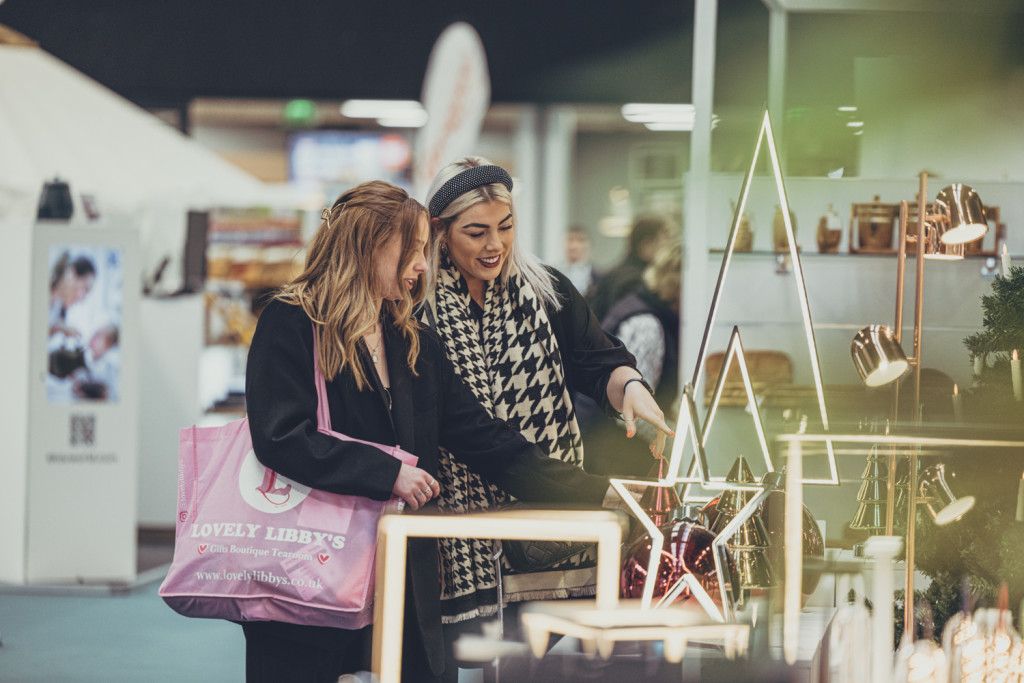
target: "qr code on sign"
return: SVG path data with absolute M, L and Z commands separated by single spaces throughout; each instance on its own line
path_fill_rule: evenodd
M 95 415 L 70 415 L 70 445 L 75 446 L 91 446 L 95 445 Z

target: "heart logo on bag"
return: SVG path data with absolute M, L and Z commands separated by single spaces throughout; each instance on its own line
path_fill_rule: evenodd
M 202 544 L 198 546 L 198 551 L 201 556 L 208 548 L 208 544 Z
M 325 565 L 331 556 L 329 554 L 321 553 L 316 556 L 318 560 L 321 565 Z

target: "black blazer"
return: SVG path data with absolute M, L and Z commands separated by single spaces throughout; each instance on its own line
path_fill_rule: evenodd
M 460 460 L 504 490 L 527 502 L 568 502 L 599 505 L 608 487 L 607 479 L 586 474 L 577 468 L 548 457 L 501 420 L 490 417 L 455 372 L 431 329 L 419 330 L 420 351 L 413 376 L 406 364 L 409 344 L 386 318 L 383 326 L 393 402 L 391 411 L 366 351 L 361 350 L 364 369 L 375 385 L 358 391 L 351 373 L 345 371 L 326 385 L 333 429 L 356 438 L 400 447 L 419 457 L 418 466 L 436 476 L 439 445 L 459 454 Z M 360 495 L 383 501 L 390 497 L 401 463 L 371 446 L 341 441 L 317 432 L 317 401 L 313 370 L 313 329 L 302 308 L 274 300 L 262 312 L 250 348 L 246 373 L 246 402 L 255 455 L 264 465 L 302 484 L 338 493 Z M 409 540 L 409 577 L 420 633 L 435 674 L 443 670 L 443 641 L 441 636 L 437 544 L 433 538 Z M 299 627 L 310 630 L 309 637 L 329 641 L 331 628 Z
M 609 414 L 617 414 L 608 401 L 606 389 L 612 371 L 621 366 L 636 367 L 636 360 L 617 337 L 604 329 L 583 296 L 563 273 L 547 266 L 547 271 L 551 274 L 555 290 L 561 304 L 559 310 L 547 309 L 566 373 L 568 387 L 571 393 L 581 393 L 591 398 Z

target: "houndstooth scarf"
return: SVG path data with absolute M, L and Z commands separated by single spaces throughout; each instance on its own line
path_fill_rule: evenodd
M 471 313 L 471 300 L 465 280 L 445 254 L 441 256 L 433 309 L 434 322 L 452 365 L 489 414 L 503 419 L 552 457 L 581 467 L 583 460 L 582 442 L 560 355 L 547 313 L 532 289 L 516 271 L 511 274 L 505 286 L 495 281 L 487 286 L 481 323 Z M 494 557 L 500 544 L 494 540 L 440 539 L 443 623 L 452 623 L 496 613 L 498 596 Z M 588 550 L 543 573 L 516 574 L 503 562 L 505 602 L 572 597 L 594 594 L 594 556 Z M 452 512 L 478 511 L 501 506 L 515 499 L 480 477 L 458 461 L 458 455 L 442 448 L 439 455 L 440 509 Z

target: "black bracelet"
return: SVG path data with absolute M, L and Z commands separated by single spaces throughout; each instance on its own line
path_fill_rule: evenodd
M 654 392 L 652 388 L 648 383 L 643 377 L 635 377 L 626 381 L 623 386 L 624 395 L 627 386 L 632 382 L 640 382 L 647 391 L 653 396 Z

